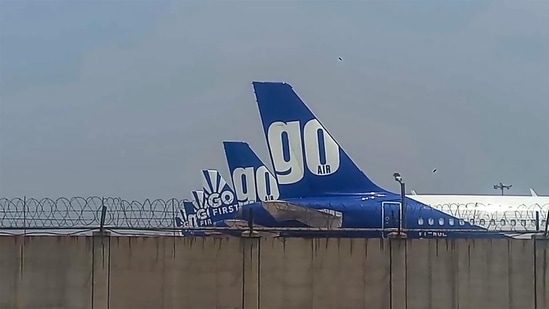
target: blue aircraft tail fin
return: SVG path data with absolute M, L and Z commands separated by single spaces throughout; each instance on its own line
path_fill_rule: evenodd
M 251 148 L 248 143 L 241 141 L 223 141 L 226 159 L 232 179 L 234 189 L 239 202 L 242 204 L 259 201 L 274 200 L 280 198 L 277 181 L 275 177 Z
M 187 213 L 188 220 L 187 221 L 190 227 L 197 228 L 195 227 L 209 226 L 213 224 L 211 220 L 210 216 L 208 212 L 208 208 L 205 202 L 203 190 L 193 190 L 192 194 L 194 202 L 186 201 L 184 203 L 184 208 Z
M 186 220 L 183 219 L 183 217 L 175 216 L 175 221 L 176 227 L 184 227 L 186 224 Z M 182 209 L 181 211 L 180 210 L 181 214 L 183 213 Z
M 188 220 L 188 217 L 191 215 L 196 213 L 195 207 L 192 202 L 188 201 L 184 201 L 183 203 L 185 214 L 186 212 L 186 220 Z
M 204 191 L 202 190 L 194 190 L 193 192 L 192 190 L 193 199 L 198 208 L 203 208 L 205 204 L 204 199 Z
M 290 84 L 279 82 L 253 82 L 253 85 L 259 112 L 281 195 L 288 197 L 320 196 L 324 195 L 352 193 L 386 192 L 369 179 L 356 165 L 296 93 Z
M 199 226 L 197 218 L 197 214 L 199 213 L 196 208 L 191 201 L 184 201 L 183 204 L 183 210 L 181 211 L 182 215 L 184 212 L 183 218 L 183 222 L 182 222 L 184 227 L 189 227 L 193 228 Z
M 190 227 L 192 223 L 191 218 L 196 216 L 195 215 L 196 211 L 195 213 L 194 205 L 189 201 L 183 201 L 183 209 L 179 209 L 179 214 L 180 212 L 181 217 L 177 216 L 175 218 L 175 222 L 177 227 Z
M 176 217 L 176 221 L 177 227 L 181 227 L 181 236 L 207 236 L 207 233 L 197 228 L 203 226 L 211 225 L 207 217 L 207 210 L 196 206 L 190 201 L 183 201 L 183 209 L 180 209 L 181 217 Z
M 208 217 L 211 221 L 211 223 L 222 220 L 235 218 L 238 213 L 238 203 L 233 190 L 219 172 L 219 171 L 211 169 L 202 170 L 203 194 L 203 199 L 205 207 L 207 210 Z

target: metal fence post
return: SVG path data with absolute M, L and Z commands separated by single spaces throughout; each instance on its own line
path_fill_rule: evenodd
M 104 197 L 102 197 L 102 205 L 100 221 L 100 225 L 99 230 L 102 236 L 104 233 L 104 226 L 107 209 L 104 202 Z
M 25 194 L 23 201 L 23 221 L 24 235 L 26 235 L 26 196 Z

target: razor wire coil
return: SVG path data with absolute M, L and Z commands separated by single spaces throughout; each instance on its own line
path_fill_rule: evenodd
M 153 229 L 176 228 L 175 217 L 180 215 L 183 205 L 187 200 L 174 198 L 168 199 L 147 199 L 143 201 L 127 200 L 116 197 L 106 197 L 92 196 L 90 197 L 61 197 L 56 199 L 48 198 L 39 199 L 33 198 L 0 198 L 0 229 L 19 229 L 23 228 L 34 229 L 77 229 L 94 228 L 100 226 L 102 207 L 107 206 L 104 227 L 123 229 Z M 518 226 L 523 222 L 528 222 L 531 226 L 534 219 L 539 219 L 543 226 L 548 219 L 549 204 L 522 205 L 509 210 L 502 206 L 495 209 L 489 205 L 475 204 L 449 204 L 431 205 L 432 218 L 437 218 L 436 211 L 442 211 L 451 215 L 479 222 L 486 222 L 488 227 L 493 224 L 505 226 L 511 222 L 511 229 L 514 229 L 515 220 Z M 540 218 L 535 218 L 537 212 Z
M 107 209 L 104 226 L 111 227 L 132 229 L 145 228 L 174 228 L 174 217 L 183 204 L 184 200 L 173 198 L 167 200 L 159 199 L 139 201 L 110 197 L 90 196 L 92 197 L 61 197 L 56 199 L 48 198 L 37 199 L 33 198 L 0 198 L 0 228 L 84 228 L 97 226 L 100 224 L 102 207 L 106 205 Z

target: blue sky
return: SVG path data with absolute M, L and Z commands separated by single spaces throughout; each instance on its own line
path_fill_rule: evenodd
M 549 103 L 549 3 L 540 1 L 337 1 L 52 1 L 0 1 L 0 197 L 46 197 L 94 195 L 119 196 L 127 199 L 190 197 L 190 191 L 200 186 L 199 171 L 203 168 L 218 168 L 228 177 L 221 140 L 247 140 L 267 163 L 268 156 L 251 86 L 251 80 L 288 80 L 359 166 L 380 185 L 396 190 L 391 173 L 400 171 L 409 186 L 419 192 L 454 193 L 496 193 L 491 186 L 500 181 L 513 184 L 512 193 L 527 194 L 530 186 L 542 194 L 549 194 L 549 137 Z

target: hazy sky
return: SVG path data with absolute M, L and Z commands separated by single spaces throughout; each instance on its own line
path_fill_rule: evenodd
M 392 173 L 399 170 L 409 187 L 419 192 L 448 193 L 496 193 L 491 186 L 500 181 L 513 184 L 512 193 L 527 194 L 530 186 L 542 194 L 549 194 L 549 1 L 298 1 L 59 1 L 0 1 L 0 197 L 118 196 L 127 199 L 190 197 L 190 190 L 200 188 L 199 171 L 203 168 L 218 168 L 228 177 L 221 140 L 247 140 L 265 161 L 270 163 L 251 84 L 253 80 L 289 81 L 358 165 L 378 184 L 396 191 Z

